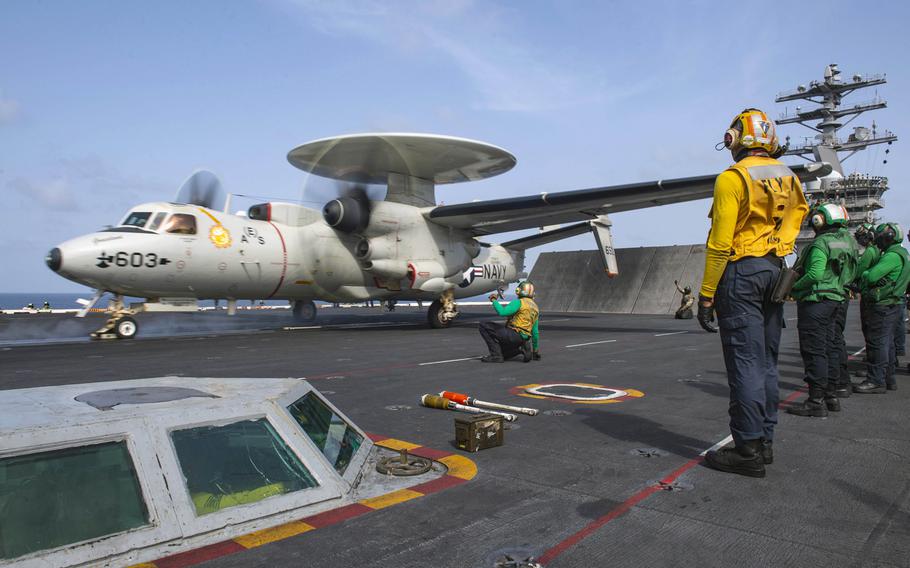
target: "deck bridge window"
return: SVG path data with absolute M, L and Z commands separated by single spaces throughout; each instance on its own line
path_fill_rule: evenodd
M 164 224 L 162 228 L 166 233 L 194 235 L 196 234 L 196 219 L 194 215 L 188 214 L 173 214 Z
M 26 554 L 92 540 L 150 524 L 149 517 L 135 469 L 125 442 L 117 441 L 4 458 L 0 459 L 0 560 L 15 558 Z
M 171 436 L 193 505 L 198 517 L 231 507 L 257 502 L 272 496 L 289 493 L 317 486 L 317 481 L 265 418 L 217 426 L 206 426 L 174 431 Z
M 363 436 L 347 423 L 316 395 L 311 392 L 303 396 L 288 407 L 288 411 L 337 471 L 343 475 L 351 460 L 363 442 Z

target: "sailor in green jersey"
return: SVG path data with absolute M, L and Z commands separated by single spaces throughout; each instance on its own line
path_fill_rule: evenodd
M 499 315 L 508 317 L 505 325 L 487 321 L 480 324 L 480 333 L 488 347 L 490 354 L 480 359 L 484 362 L 501 362 L 521 354 L 525 362 L 540 359 L 538 326 L 539 310 L 533 299 L 535 294 L 533 284 L 528 281 L 521 281 L 516 288 L 517 299 L 504 306 L 499 303 L 495 294 L 490 296 L 492 306 Z
M 894 377 L 896 363 L 895 342 L 894 336 L 897 320 L 902 314 L 902 304 L 910 279 L 910 256 L 901 244 L 903 237 L 900 227 L 895 223 L 884 223 L 875 228 L 875 244 L 882 252 L 881 257 L 872 267 L 861 273 L 860 280 L 860 289 L 865 301 L 869 302 L 869 312 L 868 325 L 869 337 L 867 375 L 866 380 L 852 387 L 855 393 L 883 393 L 887 390 L 896 390 L 897 386 Z
M 808 223 L 816 233 L 816 237 L 800 256 L 795 267 L 803 275 L 794 285 L 791 293 L 797 301 L 798 315 L 797 327 L 805 373 L 804 379 L 809 388 L 809 396 L 802 404 L 788 408 L 786 412 L 800 416 L 827 416 L 828 411 L 840 411 L 840 404 L 835 392 L 840 374 L 840 360 L 835 315 L 848 295 L 846 287 L 854 278 L 858 252 L 851 236 L 842 230 L 847 224 L 847 211 L 840 205 L 828 203 L 817 206 L 810 214 Z
M 856 279 L 853 285 L 853 290 L 858 293 L 860 290 L 859 282 L 861 274 L 873 266 L 874 266 L 881 256 L 881 251 L 874 244 L 874 232 L 875 228 L 873 224 L 867 222 L 860 225 L 855 232 L 855 237 L 859 245 L 865 248 L 858 263 Z M 868 359 L 869 341 L 868 325 L 871 312 L 869 306 L 872 304 L 866 296 L 861 296 L 860 309 L 861 328 L 863 333 L 866 351 L 866 359 Z M 865 371 L 857 375 L 860 376 L 865 376 Z
M 829 375 L 829 380 L 834 380 L 836 385 L 834 393 L 837 398 L 846 398 L 852 395 L 852 383 L 848 365 L 848 355 L 845 337 L 845 330 L 848 312 L 851 301 L 853 281 L 858 275 L 858 269 L 854 268 L 854 274 L 843 275 L 851 280 L 845 284 L 845 299 L 839 303 L 834 315 L 835 335 L 834 339 L 837 350 L 834 356 L 838 364 L 838 368 L 833 375 Z M 854 259 L 859 258 L 859 244 L 846 226 L 841 226 L 837 231 L 837 238 L 850 246 Z

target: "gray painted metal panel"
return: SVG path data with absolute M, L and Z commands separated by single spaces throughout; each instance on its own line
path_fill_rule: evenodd
M 581 251 L 541 253 L 530 275 L 538 290 L 538 304 L 545 311 L 658 314 L 672 314 L 679 305 L 680 295 L 673 284 L 673 280 L 679 280 L 681 286 L 690 286 L 697 294 L 704 268 L 704 245 L 679 245 L 667 247 L 650 247 L 617 249 L 619 275 L 611 279 L 604 273 L 598 251 Z
M 655 249 L 649 269 L 643 280 L 642 285 L 635 303 L 631 313 L 653 314 L 670 313 L 674 297 L 679 296 L 673 281 L 678 280 L 688 260 L 691 246 L 683 246 L 659 247 Z

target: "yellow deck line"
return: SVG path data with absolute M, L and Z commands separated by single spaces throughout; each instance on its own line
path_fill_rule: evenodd
M 292 537 L 296 535 L 311 531 L 317 528 L 302 521 L 292 521 L 278 526 L 235 537 L 230 540 L 248 549 L 253 548 Z M 424 496 L 424 493 L 405 488 L 372 498 L 360 500 L 359 503 L 374 510 L 378 510 L 407 501 Z M 448 467 L 448 475 L 468 481 L 477 475 L 477 465 L 471 459 L 455 454 L 436 460 Z M 419 448 L 423 446 L 391 438 L 373 443 L 383 447 L 394 450 Z M 135 564 L 128 568 L 158 568 L 154 562 Z
M 235 542 L 249 549 L 304 533 L 316 529 L 313 526 L 301 521 L 294 521 L 278 526 L 258 531 L 237 537 L 233 538 Z
M 380 509 L 423 496 L 425 494 L 408 489 L 402 489 L 376 497 L 365 499 L 358 502 L 373 509 Z
M 476 464 L 471 460 L 459 455 L 451 455 L 437 460 L 448 467 L 448 475 L 462 479 L 469 480 L 476 476 L 477 472 Z
M 383 447 L 394 450 L 399 450 L 403 449 L 410 450 L 421 447 L 420 445 L 407 442 L 395 439 L 390 438 L 375 443 Z

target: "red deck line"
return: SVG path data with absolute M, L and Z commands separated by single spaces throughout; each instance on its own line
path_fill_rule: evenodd
M 688 471 L 703 461 L 703 456 L 699 456 L 690 460 L 660 480 L 657 484 L 648 486 L 642 489 L 617 506 L 605 515 L 590 523 L 577 532 L 545 551 L 537 561 L 545 565 L 604 525 L 625 513 L 635 505 L 661 490 L 661 484 L 671 484 Z M 803 388 L 792 393 L 779 403 L 779 406 L 787 404 L 804 392 Z
M 244 547 L 232 540 L 229 540 L 165 557 L 154 561 L 154 565 L 158 568 L 183 568 L 246 550 Z

